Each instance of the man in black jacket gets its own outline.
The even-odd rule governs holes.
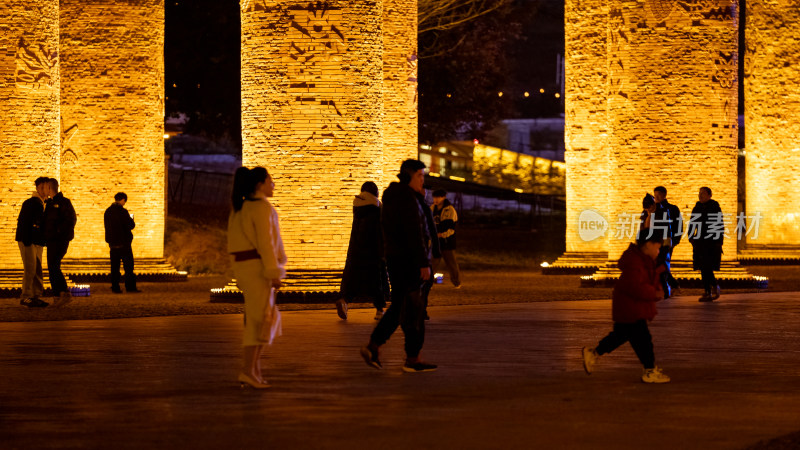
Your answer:
[[[683,231],[683,220],[679,207],[668,202],[666,187],[659,186],[654,189],[654,194],[655,202],[663,209],[667,211],[670,223],[668,233],[671,240],[661,247],[659,259],[665,263],[666,271],[662,273],[662,287],[666,298],[672,295],[676,295],[674,291],[678,290],[679,286],[677,281],[671,273],[671,256],[675,248],[679,243],[682,237]]]
[[[699,302],[709,302],[720,298],[720,288],[714,274],[715,269],[720,271],[722,250],[724,238],[724,218],[719,203],[712,199],[712,190],[707,187],[701,187],[698,196],[699,200],[692,210],[687,232],[688,238],[693,247],[693,269],[701,272],[701,277],[704,288],[704,294],[699,298]]]
[[[399,325],[404,332],[406,357],[403,371],[411,373],[434,371],[438,366],[421,361],[419,355],[424,342],[427,293],[430,288],[432,257],[438,256],[438,241],[431,211],[424,198],[424,163],[411,159],[403,162],[398,177],[401,181],[393,183],[384,191],[381,218],[387,264],[391,286],[391,304],[372,333],[369,344],[361,349],[361,354],[367,364],[378,369],[383,368],[379,359],[379,349],[391,336]]]
[[[42,264],[43,247],[45,243],[42,231],[42,220],[44,212],[44,202],[47,197],[46,192],[47,177],[40,177],[35,180],[36,191],[32,197],[23,202],[19,213],[15,239],[18,243],[23,263],[24,273],[20,304],[29,307],[46,307],[50,304],[40,299],[44,291]]]
[[[135,227],[133,216],[124,207],[127,201],[127,195],[123,192],[119,192],[114,197],[115,201],[106,210],[104,214],[105,240],[110,245],[111,279],[111,288],[114,293],[122,293],[120,286],[120,263],[121,261],[125,272],[125,285],[127,292],[141,292],[137,289],[134,268],[134,260],[131,246],[133,237],[132,231]]]
[[[44,233],[47,250],[47,260],[50,283],[55,300],[53,306],[58,308],[72,302],[71,294],[66,283],[66,279],[61,270],[61,262],[67,252],[70,242],[74,237],[74,230],[77,219],[76,213],[70,200],[65,197],[58,191],[59,185],[57,180],[50,178],[46,184],[47,188],[46,192],[50,198],[46,203],[44,214]]]

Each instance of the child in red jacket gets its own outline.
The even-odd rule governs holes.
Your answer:
[[[663,265],[657,266],[656,261],[663,240],[659,233],[650,233],[644,228],[637,239],[637,244],[631,244],[621,257],[618,263],[622,273],[614,288],[612,296],[612,316],[614,323],[613,331],[600,341],[596,348],[583,347],[582,351],[585,371],[590,375],[600,355],[611,352],[626,342],[630,343],[640,361],[644,367],[644,373],[641,379],[646,383],[667,383],[671,379],[656,366],[651,335],[646,321],[652,320],[657,313],[655,303],[663,298],[659,274],[665,270]]]

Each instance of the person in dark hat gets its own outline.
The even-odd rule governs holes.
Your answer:
[[[427,291],[430,287],[432,258],[438,257],[438,241],[429,205],[425,202],[424,176],[425,164],[418,160],[409,159],[403,162],[398,175],[399,181],[390,184],[383,194],[383,205],[381,221],[385,245],[385,253],[391,287],[391,304],[371,334],[368,345],[360,349],[361,356],[368,365],[377,369],[383,368],[378,355],[380,347],[387,342],[399,325],[404,332],[406,360],[402,371],[410,373],[429,372],[437,369],[436,365],[423,361],[420,356],[425,336],[425,320],[427,308]]]

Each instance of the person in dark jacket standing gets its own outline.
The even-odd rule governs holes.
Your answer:
[[[663,239],[663,234],[640,232],[636,244],[631,244],[618,261],[618,265],[622,273],[614,288],[612,295],[612,307],[613,331],[603,338],[595,348],[583,347],[582,352],[584,367],[587,374],[591,374],[600,356],[611,352],[626,342],[630,343],[640,361],[644,367],[644,373],[641,380],[646,383],[665,383],[671,381],[655,364],[652,340],[647,323],[657,315],[656,302],[663,298],[659,277],[664,268],[656,263]]]
[[[421,361],[420,354],[425,337],[426,294],[431,278],[431,262],[438,249],[438,241],[432,215],[424,197],[424,163],[410,158],[402,163],[398,177],[400,181],[392,183],[384,192],[381,218],[385,247],[385,252],[391,288],[391,304],[372,333],[368,345],[361,349],[361,355],[367,364],[378,369],[383,368],[379,358],[379,349],[400,325],[404,333],[406,358],[403,371],[412,373],[434,371],[438,366]]]
[[[712,199],[712,190],[707,187],[701,187],[698,195],[699,199],[692,211],[687,232],[688,238],[693,247],[693,269],[701,271],[701,277],[705,293],[699,298],[699,302],[709,302],[720,298],[720,289],[714,274],[714,270],[720,270],[722,250],[724,235],[724,224],[723,215],[719,203]]]
[[[683,234],[683,219],[679,208],[675,205],[668,202],[667,197],[667,190],[664,186],[659,186],[654,189],[654,197],[657,204],[663,209],[667,211],[670,223],[669,230],[670,240],[662,246],[659,260],[663,261],[666,269],[662,276],[662,286],[668,287],[664,290],[666,298],[674,294],[679,289],[679,285],[677,281],[671,273],[671,257],[675,247],[679,244]]]
[[[340,289],[342,297],[336,301],[337,313],[341,319],[347,320],[348,303],[358,298],[367,298],[371,300],[376,309],[375,320],[380,320],[382,316],[390,290],[384,257],[383,240],[380,221],[380,202],[378,198],[378,187],[374,182],[368,181],[362,185],[360,194],[355,196],[353,204],[353,221],[345,265]]]
[[[671,226],[672,222],[669,214],[669,210],[661,205],[652,194],[646,194],[643,200],[643,206],[644,210],[641,216],[641,229],[646,231],[648,235],[655,232],[664,237],[657,262],[658,265],[663,265],[665,270],[661,273],[661,284],[665,299],[671,297],[671,288],[668,282],[669,266],[669,261],[664,249],[670,247],[672,235]]]
[[[451,282],[457,289],[461,287],[460,272],[455,253],[456,245],[456,232],[455,227],[458,220],[458,216],[454,206],[449,201],[446,197],[447,193],[445,190],[439,189],[433,192],[433,200],[434,204],[431,206],[434,222],[436,226],[440,249],[442,258],[437,258],[434,263],[434,270],[437,270],[440,260],[444,260],[449,272]]]
[[[70,200],[63,196],[63,193],[59,192],[59,184],[56,179],[50,178],[47,184],[47,193],[50,198],[46,203],[44,214],[44,233],[47,250],[47,262],[50,282],[54,299],[53,307],[60,307],[73,301],[61,268],[61,262],[67,252],[70,242],[74,237],[74,230],[77,219],[76,213]]]
[[[46,307],[50,304],[40,299],[44,291],[42,263],[43,248],[45,244],[42,226],[42,220],[44,212],[44,203],[47,197],[46,191],[47,177],[40,177],[35,180],[36,191],[32,197],[23,202],[18,218],[15,238],[18,243],[23,264],[24,272],[20,304],[29,307]]]
[[[120,286],[120,263],[121,261],[125,272],[125,287],[128,292],[140,292],[136,286],[136,277],[134,271],[134,259],[131,245],[133,238],[132,230],[136,227],[133,217],[124,207],[127,201],[127,195],[123,192],[119,192],[114,197],[114,202],[106,210],[104,214],[105,240],[109,245],[110,249],[111,275],[111,288],[114,293],[122,293]]]

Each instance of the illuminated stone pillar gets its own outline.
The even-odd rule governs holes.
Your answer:
[[[83,0],[61,0],[61,33],[62,71],[61,100],[63,144],[61,151],[62,190],[72,201],[78,216],[74,240],[67,256],[71,258],[108,257],[108,246],[104,240],[103,213],[112,202],[115,193],[121,191],[128,195],[127,209],[135,214],[133,254],[138,258],[163,258],[165,211],[165,171],[163,136],[164,106],[164,13],[163,0],[104,0],[87,2]]]
[[[789,256],[784,252],[789,251],[796,258],[800,253],[800,208],[798,208],[797,195],[800,190],[800,94],[797,87],[800,82],[800,10],[796,2],[755,0],[747,3],[745,71],[745,139],[746,212],[749,217],[760,215],[757,239],[752,232],[747,234],[747,253],[763,258],[777,258]]]
[[[720,0],[693,3],[668,0],[617,0],[610,2],[608,54],[609,70],[608,113],[609,121],[609,183],[608,196],[610,233],[609,260],[616,261],[632,240],[631,236],[614,238],[618,225],[638,221],[642,197],[658,185],[666,186],[670,201],[679,206],[687,220],[696,201],[699,187],[708,186],[730,220],[735,220],[737,209],[737,105],[738,13],[736,0]],[[736,260],[736,239],[725,239],[723,261]],[[691,260],[691,246],[685,241],[675,250],[674,259]]]
[[[382,2],[343,1],[319,2],[298,1],[246,0],[241,3],[242,35],[242,115],[243,165],[250,166],[262,165],[268,169],[276,183],[274,203],[280,213],[283,238],[289,258],[289,269],[340,270],[344,265],[352,218],[352,200],[365,180],[379,180],[382,173],[382,37],[381,32]]]
[[[22,269],[19,250],[15,241],[16,222],[22,203],[34,193],[34,180],[41,176],[59,177],[58,157],[59,151],[59,86],[60,82],[58,43],[59,5],[58,0],[0,0],[2,15],[0,23],[0,269]]]
[[[607,215],[608,171],[608,128],[606,108],[607,94],[607,52],[606,26],[608,11],[607,2],[603,0],[566,0],[565,5],[565,161],[567,165],[566,182],[566,252],[551,266],[557,270],[565,270],[596,267],[607,259],[608,243],[608,230],[598,226]]]
[[[397,181],[396,175],[403,160],[417,157],[418,128],[417,104],[417,0],[383,0],[383,73],[384,95],[383,144],[383,181],[378,183],[381,191],[391,182]]]

